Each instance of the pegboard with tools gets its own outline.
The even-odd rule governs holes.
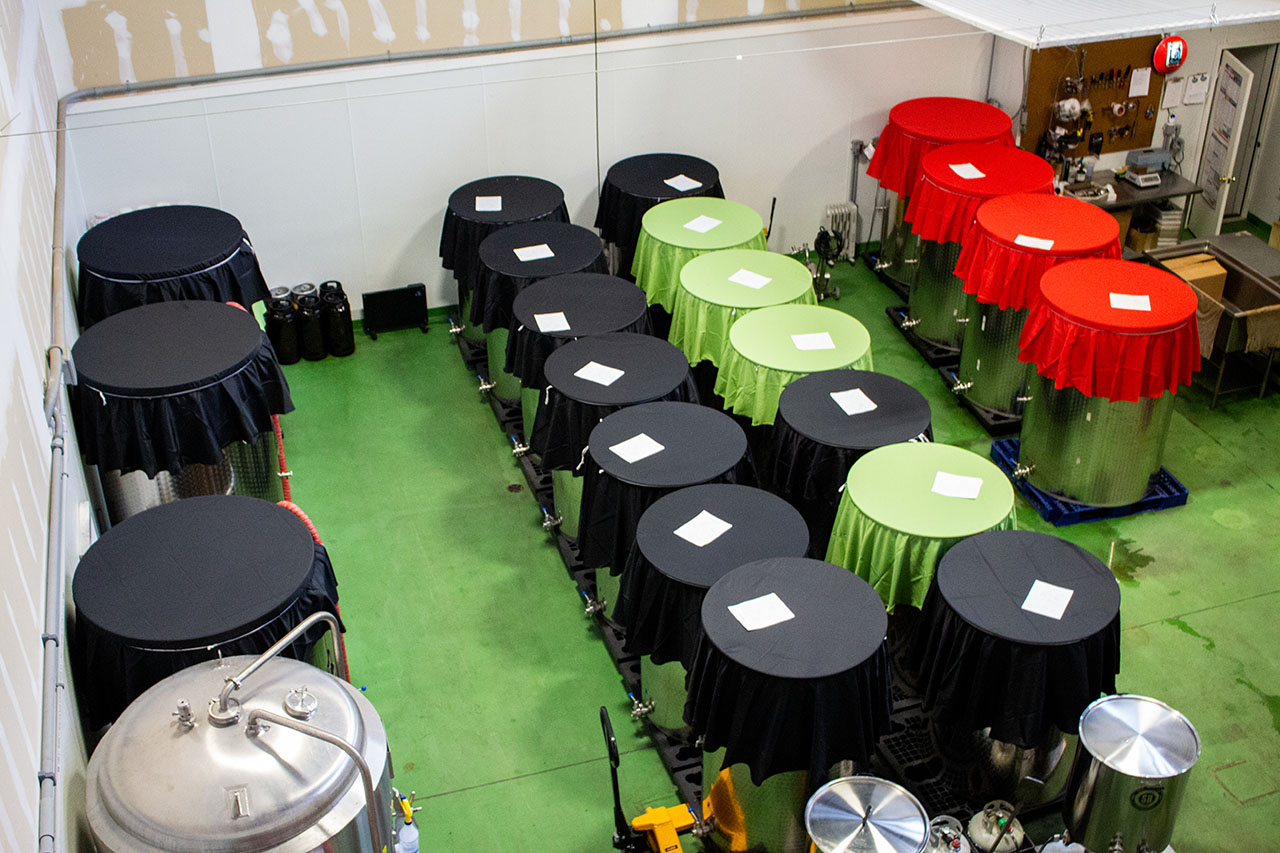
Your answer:
[[[1027,122],[1022,145],[1054,162],[1151,146],[1154,137],[1165,78],[1153,69],[1153,53],[1161,37],[1151,36],[1039,50],[1032,53],[1027,90]]]

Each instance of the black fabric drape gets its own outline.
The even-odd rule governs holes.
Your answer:
[[[602,185],[595,223],[604,239],[619,247],[619,274],[630,279],[631,268],[644,214],[658,203],[676,198],[702,196],[725,198],[717,170],[710,162],[689,155],[668,153],[655,153],[626,158],[611,166]],[[700,182],[701,186],[682,192],[663,182],[682,174]]]
[[[544,389],[547,385],[543,364],[553,351],[572,340],[614,332],[623,332],[648,335],[651,331],[644,293],[631,283],[619,278],[599,273],[574,273],[540,280],[517,294],[512,305],[513,320],[506,351],[505,368],[521,380],[522,387]],[[569,330],[543,333],[537,326],[537,314],[562,312],[570,326]]]
[[[202,300],[239,303],[247,308],[268,296],[268,290],[252,246],[238,219],[227,212],[200,206],[169,205],[133,211],[108,219],[86,232],[78,244],[78,309],[81,325],[87,327],[111,315],[145,304],[181,300]]]
[[[151,478],[160,470],[174,472],[191,463],[214,464],[222,458],[222,449],[236,441],[250,442],[273,428],[271,416],[293,410],[288,386],[269,341],[249,313],[215,302],[183,301],[146,305],[109,317],[82,333],[72,350],[79,381],[72,389],[71,400],[80,447],[86,462],[110,470],[142,470]]]
[[[881,600],[865,582],[838,566],[816,560],[779,558],[753,562],[728,573],[709,590],[702,604],[703,633],[689,671],[684,719],[702,737],[705,750],[726,749],[724,764],[746,763],[757,786],[772,774],[807,770],[811,789],[823,783],[831,765],[842,760],[868,761],[889,725],[891,674],[884,636],[887,621]],[[745,631],[726,607],[773,592],[796,614],[794,619],[757,631]]]
[[[524,222],[541,221],[570,222],[562,190],[555,184],[542,179],[524,176],[495,176],[471,182],[460,187],[451,194],[445,210],[439,252],[444,268],[452,271],[458,285],[458,305],[462,306],[469,291],[470,278],[482,241],[495,231],[508,226]],[[475,211],[475,196],[502,196],[502,211]]]
[[[326,549],[313,541],[304,524],[290,512],[260,499],[232,496],[190,498],[148,510],[117,524],[87,551],[73,580],[72,595],[76,613],[71,652],[82,712],[91,730],[113,721],[131,701],[156,682],[192,664],[222,656],[261,653],[313,612],[337,612],[337,582]],[[289,656],[305,660],[327,628],[318,623],[284,652]]]
[[[912,648],[912,663],[918,669],[925,710],[933,711],[941,721],[968,731],[990,727],[992,738],[1029,749],[1040,743],[1051,725],[1066,733],[1076,733],[1080,713],[1099,695],[1114,693],[1120,653],[1119,588],[1107,567],[1080,547],[1047,535],[1025,531],[991,531],[962,541],[944,556],[922,610]],[[1021,606],[1036,579],[1074,590],[1061,621],[1025,611]]]

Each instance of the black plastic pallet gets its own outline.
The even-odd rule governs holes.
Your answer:
[[[901,298],[906,299],[909,291],[909,284],[901,282],[886,275],[883,270],[879,268],[880,258],[879,250],[862,252],[861,258],[866,265],[877,277],[883,284]]]
[[[576,538],[570,537],[557,530],[554,536],[558,551],[570,575],[576,578],[580,572],[593,571],[584,569],[579,552]]]
[[[885,765],[888,776],[911,791],[919,800],[929,814],[970,815],[983,804],[971,802],[975,769],[948,761],[938,753],[934,745],[928,716],[917,708],[891,715],[891,730],[877,743],[877,755]]]
[[[1092,521],[1122,517],[1185,505],[1188,498],[1188,490],[1163,466],[1152,478],[1145,495],[1137,502],[1121,507],[1100,507],[1063,501],[1035,487],[1021,477],[1013,477],[1012,473],[1018,465],[1020,441],[1015,438],[993,440],[990,452],[991,458],[1042,518],[1055,526],[1065,526]]]
[[[487,350],[484,341],[475,341],[465,338],[460,332],[452,335],[459,348],[460,354],[464,363],[468,369],[475,369],[485,362],[487,357]],[[448,317],[449,328],[459,328],[455,317]]]
[[[917,350],[930,367],[954,366],[958,365],[960,353],[958,349],[938,345],[916,334],[911,327],[904,325],[907,320],[907,305],[886,307],[885,312],[893,324],[902,334],[911,346]]]
[[[990,435],[995,436],[1010,435],[1019,432],[1023,416],[997,412],[975,403],[959,392],[956,396],[961,405],[973,415]],[[952,389],[960,381],[953,366],[937,367],[938,372],[948,389]]]
[[[545,511],[552,507],[553,497],[553,487],[551,474],[542,468],[537,458],[530,453],[526,452],[516,456],[518,464],[535,499]],[[520,444],[519,436],[509,433],[509,438],[514,446]]]
[[[519,399],[509,400],[499,397],[491,392],[484,395],[493,411],[501,429],[509,435],[513,435],[523,442],[523,424]],[[478,372],[476,377],[482,381],[487,381],[487,375]]]

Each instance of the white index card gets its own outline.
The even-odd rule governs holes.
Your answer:
[[[703,547],[718,538],[734,526],[730,523],[725,521],[706,510],[702,510],[699,514],[673,531],[675,535],[698,547]]]
[[[516,248],[513,250],[515,254],[520,261],[525,262],[554,257],[554,253],[548,245],[544,243],[535,245]]]
[[[846,414],[851,416],[871,411],[877,409],[877,404],[873,401],[859,387],[837,392],[831,392],[830,396],[835,402]]]
[[[675,176],[666,179],[662,182],[680,192],[685,192],[703,186],[702,182],[696,180],[681,173]]]
[[[803,351],[812,350],[829,350],[835,348],[835,344],[828,332],[821,332],[791,335],[795,348]]]
[[[666,448],[643,432],[631,438],[610,447],[611,451],[628,463],[636,462],[660,452]]]
[[[1072,589],[1063,587],[1037,579],[1033,583],[1024,601],[1021,605],[1022,609],[1056,620],[1061,619],[1074,593]]]
[[[769,594],[728,606],[728,610],[747,631],[754,631],[770,627],[795,618],[795,615],[775,593]]]
[[[967,499],[977,499],[984,480],[980,477],[976,477],[952,474],[947,472],[937,471],[931,491],[942,496]]]
[[[600,364],[594,361],[590,361],[575,372],[573,376],[605,386],[611,385],[618,379],[624,375],[625,371],[620,369]]]
[[[1046,251],[1052,249],[1055,243],[1054,239],[1042,238],[1019,234],[1014,239],[1015,244],[1024,247],[1038,249]]]
[[[1186,82],[1186,78],[1182,77],[1168,77],[1165,81],[1161,101],[1160,108],[1165,110],[1172,109],[1176,109],[1181,103]]]
[[[700,233],[706,233],[713,229],[722,223],[722,221],[705,215],[701,215],[682,226],[686,229]]]
[[[1110,306],[1116,309],[1138,311],[1151,311],[1150,298],[1145,294],[1127,294],[1111,292],[1109,296]]]
[[[772,278],[742,268],[728,277],[729,281],[757,290],[763,287],[772,281]]]
[[[962,163],[960,164],[948,164],[951,170],[960,177],[968,180],[982,178],[987,176],[971,163]]]
[[[502,195],[496,195],[494,196],[475,196],[475,210],[478,212],[498,212],[502,210]]]
[[[1142,68],[1136,68],[1132,70],[1128,92],[1128,97],[1133,98],[1139,98],[1147,96],[1149,92],[1151,74],[1152,70],[1150,66]]]
[[[534,318],[540,332],[547,333],[570,330],[570,325],[564,313],[562,312],[551,312],[549,313],[535,313]]]

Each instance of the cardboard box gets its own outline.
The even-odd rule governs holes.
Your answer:
[[[1215,301],[1221,301],[1227,274],[1226,270],[1213,259],[1182,267],[1175,271],[1179,276]]]
[[[1135,251],[1142,252],[1148,251],[1156,248],[1159,235],[1157,231],[1144,232],[1132,227],[1128,232],[1125,242],[1126,246]]]
[[[1108,211],[1117,222],[1118,226],[1118,234],[1121,240],[1124,240],[1129,230],[1133,213],[1133,208],[1124,208],[1126,209]]]
[[[1206,253],[1196,253],[1173,258],[1162,261],[1163,265],[1170,270],[1175,272],[1182,269],[1206,262],[1215,260],[1213,255]]]

